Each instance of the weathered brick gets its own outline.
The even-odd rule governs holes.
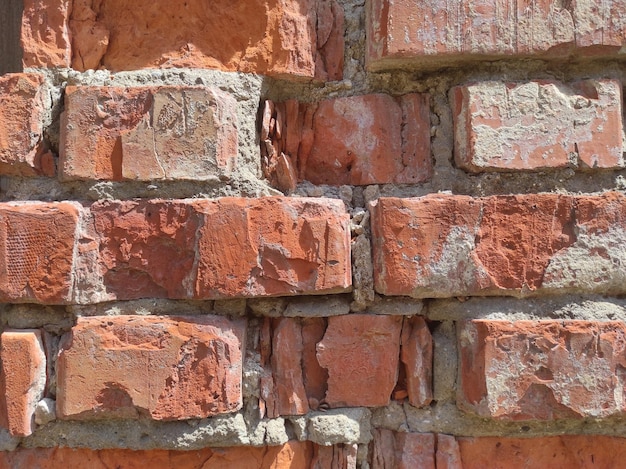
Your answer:
[[[65,101],[66,108],[62,116],[60,175],[64,180],[84,179],[123,180],[139,180],[180,179],[201,180],[230,173],[235,165],[238,150],[236,100],[227,93],[214,88],[194,86],[176,86],[124,88],[112,87],[71,86],[66,89]]]
[[[328,388],[325,401],[330,407],[361,406],[383,406],[389,404],[391,395],[398,378],[399,350],[402,318],[394,316],[383,316],[360,314],[347,315],[330,317],[324,337],[317,345],[317,356],[319,364],[328,370]]]
[[[553,81],[533,81],[525,83],[505,83],[501,81],[490,81],[460,86],[453,89],[451,95],[455,126],[455,158],[457,165],[472,172],[518,170],[533,170],[547,168],[577,167],[581,169],[596,168],[618,168],[624,166],[623,152],[622,101],[621,83],[617,80],[601,79],[580,81],[567,85]]]
[[[43,76],[32,73],[17,73],[0,76],[0,133],[0,175],[34,176],[39,175],[54,175],[55,171],[53,158],[44,141],[44,117],[47,107],[46,94],[43,88],[44,81]]]
[[[43,469],[57,469],[61,467],[69,469],[77,469],[87,467],[91,469],[107,469],[113,467],[127,469],[143,469],[147,467],[162,469],[222,469],[226,468],[265,469],[308,468],[314,457],[314,452],[318,447],[309,442],[290,441],[282,445],[263,447],[242,447],[208,448],[190,451],[171,451],[159,449],[134,451],[127,449],[109,449],[95,450],[82,448],[76,449],[64,447],[50,448],[23,448],[10,452],[0,452],[0,469],[22,468]],[[319,467],[319,469],[331,469],[329,465]],[[333,469],[344,469],[341,467],[332,466]]]
[[[76,205],[71,203],[54,203],[25,202],[21,203],[0,203],[0,301],[9,302],[27,302],[61,304],[68,303],[72,282],[72,269],[74,254],[75,234],[77,227],[79,213]]]
[[[197,231],[203,222],[203,218],[189,201],[171,201],[152,200],[148,201],[104,201],[93,204],[91,210],[95,232],[93,236],[97,240],[99,270],[94,272],[96,280],[102,279],[107,295],[104,299],[117,299],[121,300],[147,297],[168,298],[193,298],[194,291]]]
[[[403,469],[410,469],[414,468],[427,469],[435,469],[435,451],[436,435],[431,433],[400,433],[385,429],[376,429],[374,432],[372,462],[372,469],[384,469],[388,468]]]
[[[44,391],[46,383],[46,360],[40,330],[5,330],[0,337],[0,357],[1,361],[0,374],[0,388],[2,395],[0,402],[0,425],[8,430],[11,435],[20,436],[28,436],[34,431],[34,415],[37,402],[44,397]]]
[[[371,206],[375,285],[378,292],[387,295],[403,295],[421,298],[478,295],[523,295],[588,291],[600,293],[619,293],[625,291],[626,271],[615,267],[626,263],[625,253],[621,247],[626,240],[626,198],[620,193],[606,193],[599,196],[572,196],[552,194],[538,194],[476,198],[448,195],[433,195],[411,199],[382,198]]]
[[[202,315],[183,317],[138,316],[94,317],[79,318],[75,327],[62,338],[57,366],[57,414],[61,419],[135,418],[146,416],[156,420],[170,420],[200,418],[236,411],[242,406],[242,357],[245,340],[245,320],[231,320],[217,316]]]
[[[463,464],[463,469],[482,469],[486,467],[496,467],[502,469],[510,469],[523,467],[550,468],[602,468],[621,467],[626,457],[626,438],[596,435],[562,435],[537,438],[508,438],[502,437],[458,438]]]
[[[458,402],[461,407],[486,417],[515,420],[602,417],[619,415],[625,411],[623,382],[623,370],[626,354],[626,324],[619,322],[566,321],[506,321],[472,320],[464,323],[458,330],[460,348],[462,385],[458,390]]]
[[[326,327],[326,321],[322,318],[280,318],[272,319],[266,318],[265,326],[261,334],[262,364],[265,368],[264,375],[261,379],[261,399],[267,416],[271,418],[288,415],[304,415],[311,409],[317,410],[325,395],[327,389],[328,373],[318,362],[316,355],[316,344],[322,340]]]
[[[170,68],[175,67],[208,68],[283,76],[336,80],[342,78],[344,49],[344,13],[337,1],[310,0],[275,3],[258,0],[249,1],[235,7],[225,0],[212,3],[209,9],[202,0],[189,0],[183,8],[176,2],[140,0],[129,4],[122,0],[110,0],[103,2],[86,1],[74,2],[69,21],[72,38],[72,68],[79,70],[105,68],[115,71],[145,68]]]
[[[302,103],[292,100],[282,103],[265,102],[261,133],[261,147],[264,158],[264,171],[270,182],[283,191],[295,188],[295,172],[299,180],[307,180],[316,184],[340,185],[344,184],[361,185],[385,183],[418,183],[429,179],[432,174],[432,162],[430,152],[430,115],[428,94],[409,94],[396,98],[383,94],[366,95],[323,100],[317,103]]]
[[[432,371],[433,349],[432,337],[424,318],[419,316],[404,319],[401,338],[401,361],[404,367],[408,399],[410,404],[417,407],[421,407],[430,404],[433,396],[432,381]]]
[[[463,465],[459,445],[455,437],[450,435],[438,434],[437,437],[435,463],[437,469],[464,469],[465,466]]]
[[[91,206],[94,231],[91,235],[97,245],[98,267],[87,272],[80,280],[86,285],[102,284],[99,301],[151,297],[212,299],[242,297],[348,292],[351,284],[348,214],[341,202],[328,199],[267,197],[258,199],[230,198],[203,200],[102,201]]]
[[[23,0],[23,11],[21,29],[21,44],[23,51],[23,67],[69,67],[71,60],[71,44],[67,19],[72,7],[73,0]]]
[[[510,57],[511,55],[561,59],[565,56],[617,55],[626,41],[626,2],[619,0],[599,3],[593,0],[579,0],[558,4],[545,0],[539,1],[479,0],[442,2],[435,0],[416,2],[408,0],[367,0],[367,64],[370,69],[376,70],[409,63],[418,66],[446,65],[461,61]]]
[[[199,256],[196,295],[200,298],[271,296],[305,294],[337,293],[349,291],[351,284],[349,217],[341,201],[328,199],[267,197],[258,199],[228,198],[199,202],[195,205],[205,217],[205,222],[200,229],[198,250]]]

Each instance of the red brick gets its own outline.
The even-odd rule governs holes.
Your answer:
[[[436,461],[436,469],[464,469],[458,443],[454,436],[442,434],[438,434],[437,437],[435,461]]]
[[[406,384],[409,402],[412,406],[421,407],[431,403],[433,396],[432,383],[433,347],[431,334],[423,317],[416,316],[412,318],[406,318],[403,323],[401,341],[401,353],[400,358],[405,370]]]
[[[100,271],[95,274],[103,283],[109,299],[133,299],[146,297],[169,298],[190,298],[194,296],[194,291],[197,231],[203,222],[202,216],[194,209],[193,204],[183,201],[154,201],[106,201],[95,203],[91,207],[95,230],[95,236],[99,244],[99,259]]]
[[[324,398],[327,390],[328,372],[318,364],[316,353],[316,344],[322,340],[327,325],[323,318],[282,318],[272,319],[266,318],[266,329],[261,335],[262,364],[266,369],[261,381],[261,399],[267,416],[271,418],[287,415],[304,415],[311,409],[316,410]]]
[[[71,45],[67,21],[72,5],[72,0],[23,0],[23,12],[21,30],[21,44],[23,51],[23,67],[69,67],[71,59]]]
[[[236,102],[232,96],[218,89],[194,86],[121,88],[113,87],[70,87],[66,89],[65,101],[66,108],[62,116],[60,175],[64,180],[85,179],[120,180],[137,180],[182,179],[201,180],[230,173],[234,167],[238,152],[237,135]]]
[[[492,81],[460,86],[453,89],[451,94],[455,125],[455,158],[457,165],[472,172],[518,170],[533,170],[547,168],[577,167],[581,169],[596,168],[618,168],[624,166],[622,143],[623,137],[621,84],[618,80],[605,79],[601,80],[587,80],[565,85],[559,82],[535,81],[524,83],[506,83],[499,81]]]
[[[356,469],[357,449],[357,444],[338,444],[331,446],[314,445],[314,455],[309,468],[312,469]]]
[[[614,265],[622,265],[626,259],[621,247],[626,240],[626,199],[621,193],[607,193],[600,196],[572,196],[552,194],[539,194],[474,198],[465,196],[435,195],[411,199],[382,198],[371,206],[375,286],[378,292],[387,295],[405,295],[421,298],[478,295],[526,295],[542,293],[590,291],[600,293],[624,293],[624,272]]]
[[[320,0],[288,1],[280,3],[257,0],[249,1],[236,6],[225,0],[214,1],[209,9],[202,0],[189,0],[183,8],[175,2],[140,0],[129,4],[122,0],[110,0],[103,2],[83,0],[74,2],[69,23],[73,40],[73,54],[72,67],[78,70],[105,68],[113,71],[173,67],[208,68],[273,75],[336,80],[342,78],[344,39],[343,11],[337,2]]]
[[[626,439],[618,437],[591,435],[564,435],[536,438],[506,438],[500,437],[458,438],[463,464],[463,469],[482,469],[487,467],[497,469],[511,469],[523,467],[560,469],[581,468],[614,468],[621,467],[626,457]]]
[[[328,388],[325,401],[330,407],[377,406],[389,405],[391,394],[398,380],[399,349],[402,318],[395,316],[383,316],[359,314],[336,316],[328,318],[328,326],[321,342],[317,346],[317,356],[319,364],[328,370]]]
[[[77,325],[63,337],[57,365],[57,415],[63,419],[134,418],[146,416],[156,420],[173,420],[205,417],[237,411],[242,406],[242,357],[245,340],[245,320],[227,320],[223,317],[203,315],[199,316],[177,317],[142,316],[88,317],[78,318]]]
[[[458,402],[461,407],[486,417],[515,420],[602,417],[619,415],[626,410],[622,383],[626,349],[626,324],[619,322],[564,321],[499,321],[475,320],[465,323],[459,330],[462,385],[458,391]]]
[[[106,469],[114,467],[122,469],[143,469],[147,467],[162,469],[226,469],[230,468],[251,469],[275,469],[306,468],[312,459],[315,446],[309,442],[291,441],[279,446],[265,447],[247,447],[209,448],[191,451],[146,450],[136,451],[125,449],[105,449],[101,450],[61,448],[23,448],[10,452],[0,452],[0,469],[22,468],[39,469],[82,469],[86,467],[93,469]]]
[[[0,114],[2,118],[0,122],[0,175],[34,176],[39,175],[54,175],[54,168],[47,167],[46,162],[50,155],[43,140],[44,126],[43,119],[46,112],[46,95],[43,89],[44,80],[42,75],[31,73],[17,73],[0,76]]]
[[[341,201],[328,199],[267,197],[258,199],[230,198],[199,202],[195,205],[207,220],[200,229],[199,246],[198,278],[196,284],[196,294],[198,298],[215,298],[337,293],[349,291],[351,282],[349,218]]]
[[[281,163],[285,161],[298,170],[299,179],[319,184],[340,185],[344,184],[361,185],[384,183],[418,183],[429,179],[432,174],[432,162],[430,154],[430,115],[428,94],[408,94],[395,99],[386,94],[371,94],[367,95],[324,100],[318,103],[306,104],[291,100],[284,103],[266,102],[261,135],[262,139],[261,146],[265,160],[264,171],[270,182],[282,190],[293,189],[294,185],[288,169],[282,168]]]
[[[346,292],[351,287],[351,277],[348,216],[342,203],[336,200],[268,197],[259,199],[229,198],[210,200],[195,200],[107,201],[95,203],[91,208],[94,230],[93,237],[98,245],[98,267],[89,274],[92,278],[84,284],[103,283],[100,301],[118,299],[132,299],[148,297],[213,299],[224,298]]]
[[[53,203],[26,202],[22,203],[0,203],[0,301],[9,302],[25,302],[63,304],[68,302],[72,283],[72,270],[75,239],[79,213],[76,205],[69,203]]]
[[[448,65],[452,62],[509,57],[513,55],[560,59],[569,55],[617,55],[624,44],[626,25],[625,16],[626,2],[618,0],[599,4],[593,0],[580,0],[558,4],[547,0],[510,2],[506,0],[470,1],[457,0],[444,3],[437,0],[430,0],[416,3],[409,0],[369,0],[367,8],[367,65],[372,70],[410,64],[418,66]]]
[[[1,363],[0,386],[2,393],[2,399],[0,399],[0,425],[8,430],[11,435],[18,436],[29,436],[33,431],[35,426],[34,421],[35,408],[38,401],[43,398],[46,382],[46,360],[41,335],[38,330],[5,330],[0,337],[0,355]]]
[[[395,432],[385,429],[376,429],[374,432],[372,462],[372,469],[385,469],[389,468],[400,469],[411,469],[415,468],[426,469],[435,469],[435,459],[436,435],[429,433],[420,434],[416,433],[405,433]]]

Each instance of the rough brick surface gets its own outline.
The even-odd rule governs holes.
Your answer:
[[[87,467],[91,469],[107,469],[113,467],[127,469],[143,469],[149,467],[161,469],[223,469],[230,468],[253,469],[287,469],[291,468],[314,469],[343,469],[343,467],[327,465],[313,466],[314,454],[317,446],[309,442],[290,441],[282,445],[265,447],[245,447],[209,448],[193,451],[180,451],[154,450],[134,451],[126,449],[108,449],[100,450],[61,448],[44,448],[20,449],[16,451],[0,453],[0,468],[5,469],[17,468],[48,469],[57,469],[61,467],[68,469],[81,469]]]
[[[47,107],[46,94],[43,89],[43,76],[32,73],[6,74],[0,78],[0,131],[0,175],[16,175],[20,176],[53,175],[55,171],[54,167],[53,158],[44,142],[44,116]]]
[[[625,271],[613,267],[626,261],[621,247],[626,239],[626,217],[624,196],[618,193],[607,193],[600,196],[573,196],[543,194],[473,198],[464,196],[434,195],[411,199],[382,198],[371,207],[376,291],[388,295],[406,295],[416,297],[437,297],[479,295],[511,295],[579,291],[619,293],[624,291]]]
[[[78,70],[95,69],[102,67],[115,71],[145,68],[169,68],[176,67],[209,68],[283,76],[288,75],[325,80],[341,79],[343,66],[343,11],[337,2],[320,0],[288,1],[279,3],[256,0],[243,3],[234,7],[227,1],[213,2],[210,8],[201,0],[189,0],[184,7],[172,2],[144,0],[130,4],[122,0],[109,0],[102,2],[84,0],[74,2],[69,21],[72,38],[72,67]]]
[[[258,199],[228,198],[211,200],[145,201],[109,201],[96,203],[91,208],[94,230],[91,235],[98,245],[98,268],[85,274],[84,283],[92,285],[103,283],[100,301],[108,299],[133,299],[146,297],[206,299],[343,292],[349,290],[351,282],[348,216],[341,202],[325,199],[294,199],[270,197]]]
[[[349,218],[342,202],[330,199],[269,197],[260,199],[226,198],[213,201],[199,202],[197,206],[204,215],[206,221],[200,229],[198,275],[196,286],[198,298],[270,296],[321,293],[338,293],[348,291],[351,285],[350,251],[348,222]]]
[[[385,429],[377,429],[374,433],[373,446],[372,469],[385,469],[389,468],[402,469],[410,469],[414,468],[427,469],[435,469],[435,453],[436,435],[429,433],[422,434],[412,433],[398,433]]]
[[[263,110],[261,135],[265,174],[275,186],[283,190],[294,189],[296,178],[318,184],[340,185],[344,184],[361,185],[384,183],[418,183],[429,179],[432,174],[432,163],[430,153],[430,125],[429,96],[424,94],[408,94],[395,99],[386,94],[372,94],[360,96],[330,99],[315,103],[302,103],[292,100],[282,103],[266,102]]]
[[[0,204],[0,301],[9,302],[25,302],[63,304],[68,302],[72,283],[72,270],[76,229],[78,221],[78,207],[71,203],[49,203],[27,202],[25,203],[8,203]]]
[[[200,418],[236,411],[242,406],[242,357],[245,340],[245,320],[230,320],[216,316],[162,317],[153,316],[120,316],[116,317],[91,317],[79,318],[76,326],[63,337],[57,367],[57,413],[62,419],[131,418],[146,416],[156,420],[170,420]]]
[[[490,81],[456,87],[451,92],[455,124],[455,158],[457,165],[473,172],[497,170],[528,170],[548,168],[577,167],[581,169],[596,168],[618,168],[624,166],[623,153],[622,104],[621,83],[617,80],[582,80],[568,85],[557,82],[533,81],[525,83],[504,83],[500,81]]]
[[[404,367],[406,382],[407,393],[410,404],[417,407],[421,407],[430,404],[432,397],[432,371],[433,347],[431,334],[423,317],[416,316],[411,318],[406,318],[403,323],[401,339],[401,361]]]
[[[566,435],[537,438],[509,438],[495,437],[473,438],[458,438],[463,462],[463,469],[482,469],[486,467],[491,467],[499,469],[509,469],[524,467],[546,467],[562,469],[577,468],[601,468],[620,467],[626,457],[626,450],[625,439],[616,437],[592,435]]]
[[[626,326],[620,322],[554,321],[497,321],[476,320],[465,323],[459,330],[462,385],[459,389],[458,402],[464,408],[484,416],[515,420],[599,417],[618,415],[625,411],[623,381],[624,355],[626,351]]]
[[[23,67],[69,67],[71,59],[71,44],[67,19],[72,6],[73,0],[56,0],[52,1],[42,0],[23,0],[23,12],[21,30],[21,44],[23,51]]]
[[[626,24],[626,4],[621,0],[599,3],[593,0],[580,0],[558,4],[547,1],[528,1],[512,2],[508,0],[470,1],[455,0],[443,3],[437,0],[415,2],[408,0],[368,0],[367,62],[370,69],[386,68],[408,63],[427,65],[434,63],[445,64],[460,60],[504,58],[512,55],[560,58],[569,55],[616,55],[624,44]]]
[[[328,370],[328,388],[325,401],[330,407],[371,406],[383,406],[388,404],[398,378],[399,348],[402,321],[400,317],[353,314],[328,318],[328,326],[322,340],[317,345],[317,356],[319,364]]]
[[[85,86],[66,88],[66,107],[62,120],[60,175],[64,179],[140,180],[144,181],[166,179],[186,180],[201,180],[229,173],[234,167],[237,156],[237,124],[235,99],[225,92],[209,87],[148,87],[126,88]]]
[[[1,361],[0,388],[2,395],[0,402],[0,425],[8,430],[11,435],[20,436],[28,436],[33,432],[35,407],[38,401],[43,398],[46,381],[46,359],[40,331],[36,330],[5,330],[0,337],[0,357]]]

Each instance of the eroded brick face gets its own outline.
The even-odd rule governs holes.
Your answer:
[[[49,152],[44,141],[44,117],[49,106],[44,88],[44,76],[34,73],[17,73],[0,76],[0,133],[0,175],[27,176],[45,175],[52,176],[55,172],[52,156]]]
[[[413,93],[394,98],[384,94],[373,94],[323,100],[316,103],[299,103],[296,99],[281,103],[265,102],[262,119],[261,147],[266,175],[274,185],[282,190],[292,190],[299,179],[318,184],[340,185],[344,184],[361,185],[391,183],[418,183],[428,180],[432,174],[432,164],[430,152],[430,116],[428,95]]]
[[[238,153],[236,104],[235,99],[226,93],[212,87],[147,87],[128,88],[87,87],[67,87],[61,133],[60,176],[65,180],[85,179],[106,180],[203,180],[230,173],[235,166]]]
[[[537,194],[475,198],[465,196],[435,195],[412,199],[381,198],[371,207],[372,219],[375,290],[382,294],[420,297],[434,297],[486,295],[535,294],[541,292],[567,292],[582,288],[588,291],[615,293],[622,290],[623,270],[612,267],[620,263],[623,256],[620,246],[624,237],[624,197],[618,193],[609,193],[599,196],[574,196],[550,194]]]
[[[148,417],[155,420],[175,420],[206,417],[236,411],[242,406],[242,359],[245,341],[245,320],[230,320],[216,316],[180,317],[132,316],[80,318],[72,331],[63,337],[57,367],[57,412],[61,419],[131,418]]]
[[[35,430],[34,417],[36,404],[43,397],[46,383],[46,359],[41,332],[37,330],[15,330],[7,329],[0,336],[0,357],[1,361],[0,374],[0,387],[2,394],[0,401],[0,425],[4,428],[13,436],[28,436]]]
[[[386,0],[368,0],[367,62],[370,69],[390,68],[402,63],[425,64],[447,64],[475,59],[503,58],[513,56],[523,57],[560,58],[564,56],[593,56],[617,54],[624,42],[626,4],[621,0],[612,1],[599,4],[592,0],[580,0],[558,4],[548,1],[527,1],[511,2],[507,0],[469,1],[455,0],[447,3],[431,0],[416,3],[409,0],[392,1]]]
[[[474,320],[464,324],[458,331],[462,362],[461,368],[462,384],[458,396],[460,405],[467,410],[489,417],[519,420],[600,417],[619,415],[624,411],[622,381],[623,365],[626,342],[626,329],[622,322],[560,321],[502,321]]]
[[[451,94],[455,125],[455,160],[459,166],[472,172],[495,171],[532,170],[570,167],[582,170],[616,168],[623,167],[622,94],[620,81],[608,80],[587,80],[565,85],[558,82],[536,81],[524,83],[507,83],[492,81],[460,86],[452,89]]]
[[[7,302],[27,302],[57,304],[68,303],[72,284],[72,273],[75,238],[79,216],[78,205],[70,202],[54,203],[26,202],[28,203],[0,203],[0,300]]]

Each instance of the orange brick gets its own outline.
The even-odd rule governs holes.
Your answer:
[[[462,384],[459,388],[457,401],[461,407],[485,417],[514,420],[574,418],[601,418],[620,415],[626,410],[623,400],[622,371],[626,349],[626,326],[620,322],[564,321],[506,321],[474,320],[464,323],[458,330],[460,351]]]
[[[230,198],[199,202],[195,205],[207,220],[200,229],[198,275],[196,285],[197,298],[220,298],[332,293],[349,292],[351,284],[349,217],[342,202],[332,199],[267,197],[258,199]]]
[[[389,404],[392,391],[397,383],[398,375],[400,337],[402,322],[402,318],[397,316],[383,316],[358,314],[329,317],[328,326],[323,338],[317,345],[317,356],[319,364],[328,370],[328,388],[325,401],[331,407],[384,406]]]
[[[620,193],[607,193],[600,196],[574,196],[551,194],[537,194],[475,198],[465,196],[435,195],[411,199],[381,198],[371,207],[375,287],[378,292],[387,295],[406,295],[420,298],[480,295],[509,295],[576,292],[619,293],[625,291],[624,271],[615,267],[626,262],[621,246],[626,242],[626,199]]]
[[[396,98],[383,94],[366,95],[324,100],[318,103],[304,104],[292,100],[285,103],[266,103],[262,131],[262,150],[267,160],[264,170],[271,182],[282,190],[291,189],[296,185],[291,181],[283,182],[290,172],[280,166],[284,158],[297,170],[300,180],[307,180],[315,184],[341,185],[345,184],[360,185],[390,183],[418,183],[428,180],[432,175],[432,161],[430,153],[430,115],[428,94],[409,94]]]
[[[486,467],[496,467],[500,469],[511,469],[523,467],[546,467],[558,469],[581,468],[601,468],[620,467],[626,457],[626,439],[617,437],[594,435],[563,435],[537,438],[506,438],[502,437],[458,438],[463,464],[463,469],[482,469]]]
[[[46,360],[40,330],[5,330],[0,337],[0,357],[1,361],[0,386],[2,393],[2,399],[0,399],[0,425],[8,430],[11,435],[18,436],[28,436],[34,431],[34,415],[37,402],[44,397],[44,393],[46,382]]]
[[[453,89],[451,95],[453,103],[455,127],[455,158],[457,165],[472,172],[519,170],[533,170],[549,168],[577,167],[581,169],[600,168],[619,168],[624,166],[622,143],[623,138],[622,121],[622,100],[621,83],[617,80],[605,79],[580,81],[567,85],[557,82],[535,81],[524,83],[507,83],[492,81],[460,86]]]
[[[23,0],[23,12],[21,30],[21,44],[23,51],[23,67],[69,67],[71,60],[71,43],[69,35],[68,17],[72,6],[72,0]]]
[[[238,150],[236,100],[228,94],[214,88],[172,86],[127,88],[105,87],[67,87],[65,96],[66,108],[62,117],[60,163],[60,175],[64,180],[85,179],[108,180],[140,180],[145,181],[165,179],[200,180],[230,173],[235,165]]]
[[[22,203],[0,203],[0,300],[7,302],[28,302],[58,304],[68,303],[72,282],[72,268],[74,257],[74,246],[79,213],[77,206],[71,203],[53,203],[26,202]]]
[[[245,320],[230,320],[216,316],[203,315],[184,317],[133,316],[79,318],[75,327],[63,337],[57,365],[57,414],[61,419],[134,418],[146,416],[156,420],[174,420],[205,417],[237,411],[242,406],[242,358],[245,341]]]
[[[122,0],[110,0],[106,2],[74,2],[69,21],[72,38],[72,68],[79,70],[105,68],[113,71],[172,67],[208,68],[280,76],[336,80],[342,78],[344,49],[344,16],[340,3],[333,1],[311,0],[304,2],[292,0],[281,3],[252,0],[236,6],[225,0],[215,0],[209,9],[202,0],[188,0],[183,9],[175,2],[139,0],[129,4]]]
[[[549,58],[561,58],[569,56],[616,56],[624,43],[626,24],[625,18],[626,4],[623,0],[599,3],[594,0],[579,0],[558,4],[547,0],[535,1],[481,0],[441,2],[437,0],[414,2],[410,0],[370,0],[367,4],[367,64],[370,69],[375,70],[409,64],[417,66],[448,65],[455,62],[482,59],[488,60],[513,56]]]
[[[43,76],[32,73],[5,74],[0,79],[0,128],[0,175],[34,176],[39,175],[54,175],[54,168],[47,167],[46,160],[51,158],[43,140],[44,128],[43,120],[47,105],[43,85],[44,81]]]

